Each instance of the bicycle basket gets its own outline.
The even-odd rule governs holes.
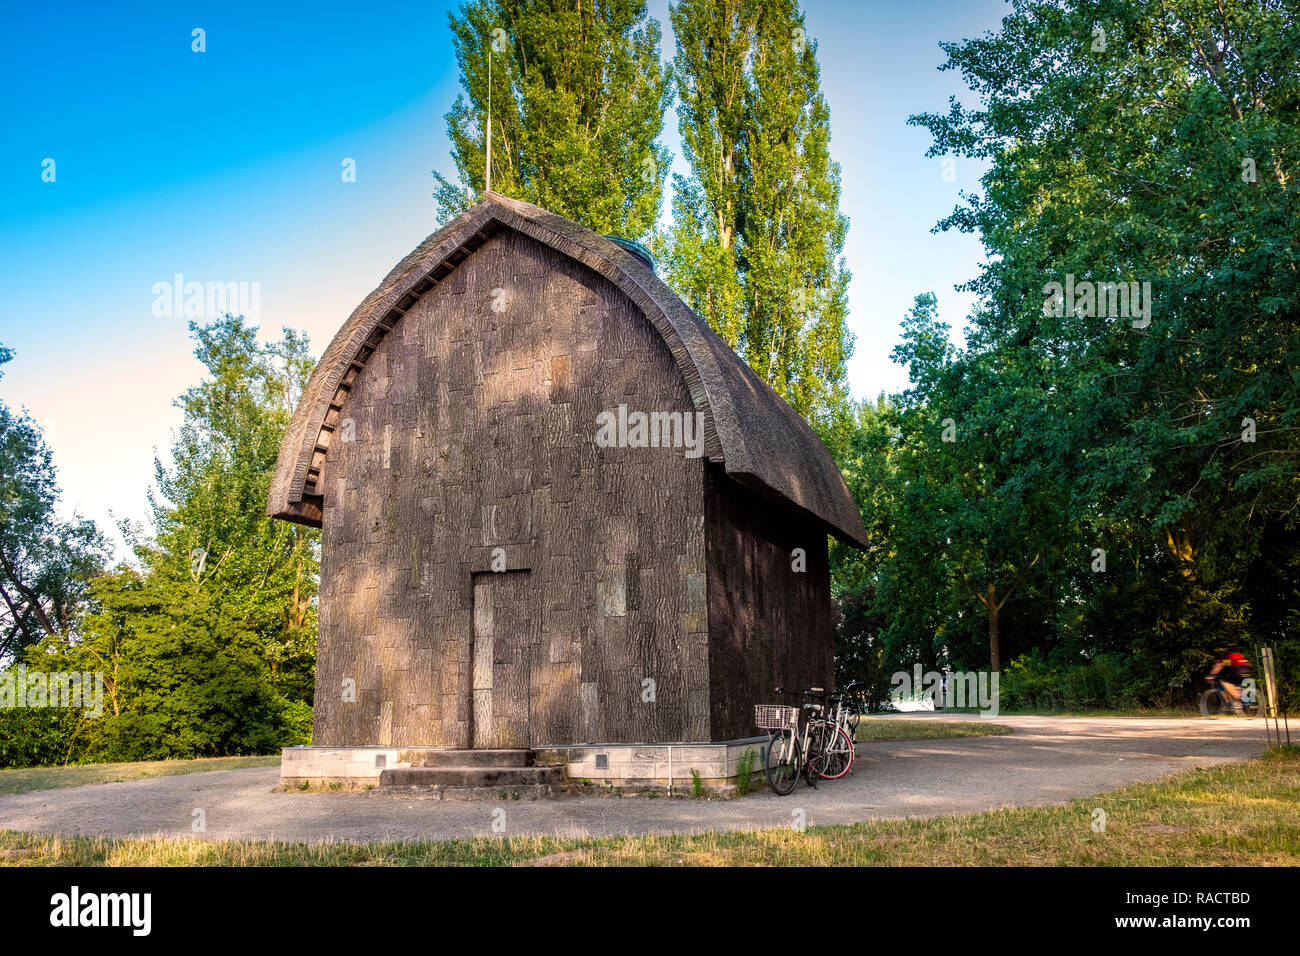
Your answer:
[[[782,730],[796,727],[799,712],[798,708],[791,706],[767,704],[755,705],[755,721],[758,728],[772,730]]]

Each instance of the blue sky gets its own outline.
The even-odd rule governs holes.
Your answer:
[[[351,311],[396,262],[436,227],[431,169],[452,172],[443,118],[459,88],[447,24],[448,3],[326,3],[176,3],[25,5],[11,7],[0,43],[0,74],[4,82],[0,209],[0,342],[18,353],[0,380],[0,400],[27,409],[46,429],[59,471],[65,513],[76,510],[109,528],[113,516],[143,520],[155,449],[165,454],[181,418],[171,401],[201,376],[184,318],[154,315],[154,285],[181,273],[186,281],[259,283],[261,327],[306,330],[318,355]],[[994,30],[1007,9],[1003,0],[927,0],[851,3],[805,0],[809,36],[816,42],[832,124],[832,153],[843,169],[842,210],[851,220],[845,252],[852,273],[850,325],[857,342],[849,373],[854,396],[867,398],[905,385],[905,372],[889,360],[901,319],[917,293],[936,291],[943,317],[960,328],[971,302],[952,288],[975,274],[983,253],[976,237],[929,233],[963,190],[976,190],[982,169],[958,160],[953,181],[945,181],[940,159],[925,159],[929,134],[905,124],[909,113],[945,109],[949,94],[970,100],[957,73],[937,71],[944,58],[937,44]],[[674,53],[666,0],[651,0],[650,13],[663,24],[665,60]],[[681,164],[675,116],[668,116],[663,142]],[[356,161],[356,183],[341,182],[343,159]],[[206,31],[206,53],[191,51],[193,29]],[[54,182],[42,181],[45,159],[54,159]]]

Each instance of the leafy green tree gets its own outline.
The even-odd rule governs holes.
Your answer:
[[[317,532],[266,517],[265,504],[280,442],[311,364],[306,340],[287,329],[280,340],[262,344],[243,318],[228,315],[206,326],[190,325],[207,376],[177,400],[185,418],[168,463],[156,462],[157,489],[149,494],[157,533],[151,538],[124,524],[140,569],[121,567],[98,578],[88,588],[89,611],[74,634],[48,636],[26,654],[28,668],[102,673],[106,708],[99,718],[72,710],[44,729],[49,738],[27,739],[6,760],[46,759],[55,750],[71,761],[129,760],[253,753],[308,740],[313,683],[319,553]]]
[[[319,567],[319,534],[312,529],[267,517],[264,509],[280,443],[312,365],[306,339],[286,328],[280,341],[261,345],[255,328],[229,315],[207,326],[190,325],[197,342],[196,354],[210,376],[177,399],[185,420],[172,449],[172,463],[155,462],[157,490],[149,493],[156,531],[154,540],[132,539],[146,573],[179,589],[205,591],[242,627],[257,635],[264,661],[276,686],[288,697],[305,702],[312,700],[316,622],[316,590]]]
[[[839,213],[840,173],[829,152],[830,115],[821,90],[815,43],[807,37],[803,15],[794,0],[684,0],[670,10],[677,43],[674,71],[679,98],[679,128],[691,176],[675,179],[674,226],[665,250],[667,280],[763,378],[838,449],[852,425],[845,375],[853,341],[846,328],[848,271],[841,256],[848,220]]]
[[[904,325],[903,343],[895,350],[895,360],[908,366],[913,387],[900,397],[899,439],[905,453],[898,472],[904,488],[895,518],[922,529],[923,538],[912,545],[925,551],[929,581],[936,570],[944,580],[941,592],[960,597],[947,613],[945,646],[951,656],[960,646],[956,631],[974,632],[975,610],[983,619],[989,665],[994,672],[1002,669],[1002,615],[1010,600],[1041,591],[1046,570],[1068,551],[1069,532],[1059,521],[1065,503],[1050,471],[1051,455],[1042,447],[1044,398],[1032,380],[995,353],[955,352],[948,342],[949,326],[938,318],[933,294],[920,296]]]
[[[1300,81],[1293,58],[1300,31],[1295,7],[1261,0],[1171,0],[1155,8],[1118,2],[1015,0],[999,32],[943,46],[982,104],[912,118],[936,137],[931,155],[950,153],[990,163],[981,194],[967,197],[940,226],[980,233],[989,261],[969,287],[979,295],[962,351],[951,353],[929,300],[918,301],[897,356],[911,369],[913,388],[858,422],[848,473],[874,476],[863,514],[876,546],[856,563],[842,559],[835,576],[852,594],[871,593],[888,648],[934,635],[951,661],[966,656],[974,631],[955,594],[980,595],[990,639],[1009,624],[1015,648],[992,659],[1029,698],[1086,704],[1140,700],[1163,702],[1202,671],[1214,646],[1261,639],[1294,648],[1286,633],[1296,560],[1298,341],[1300,203],[1295,189]],[[946,419],[955,440],[940,448],[934,437]]]
[[[87,586],[110,558],[110,548],[92,521],[75,517],[68,521],[59,520],[55,511],[59,492],[50,450],[45,444],[37,425],[25,414],[16,413],[0,401],[0,662],[11,660],[49,635],[71,636],[85,607]],[[0,366],[11,360],[13,352],[0,346]]]
[[[669,9],[676,40],[674,76],[678,100],[677,113],[684,157],[692,170],[689,176],[675,175],[671,240],[662,250],[668,282],[735,349],[744,339],[747,312],[738,250],[743,226],[742,195],[746,183],[745,130],[751,104],[749,57],[756,39],[759,5],[751,0],[724,0],[720,2],[683,2]]]
[[[944,661],[944,638],[953,608],[941,598],[950,593],[950,584],[935,547],[926,483],[918,478],[915,467],[920,459],[903,439],[903,416],[898,402],[882,394],[876,402],[864,402],[858,410],[856,427],[841,458],[847,485],[860,507],[869,545],[864,551],[837,542],[832,543],[833,592],[840,609],[835,651],[838,682],[867,681],[870,701],[881,704],[889,694],[889,675],[900,670],[910,673],[917,662],[929,671]]]
[[[440,221],[446,222],[469,206],[484,188],[490,57],[492,124],[492,189],[512,197],[531,202],[579,222],[596,231],[636,239],[648,235],[658,219],[669,154],[658,142],[671,93],[667,74],[660,60],[660,26],[648,16],[645,0],[549,1],[471,0],[449,16],[463,91],[445,118],[457,174],[454,179],[435,172]]]
[[[985,106],[913,117],[936,136],[932,154],[949,152],[990,161],[983,196],[971,197],[941,226],[981,232],[991,260],[973,287],[983,299],[972,333],[976,348],[1031,351],[1044,379],[1072,398],[1056,421],[1078,508],[1146,524],[1185,576],[1213,591],[1239,574],[1267,520],[1290,520],[1297,500],[1300,381],[1293,373],[1300,348],[1300,254],[1291,238],[1300,232],[1300,200],[1294,172],[1300,153],[1300,71],[1294,70],[1300,20],[1293,5],[1254,0],[1171,0],[1156,8],[1116,2],[1016,2],[997,35],[942,46]],[[1155,305],[1149,313],[1110,314],[1121,299],[1053,303],[1046,284],[1073,276],[1077,282],[1150,282]]]

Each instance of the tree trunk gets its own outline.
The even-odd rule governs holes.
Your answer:
[[[1195,566],[1196,532],[1195,528],[1177,528],[1168,526],[1163,529],[1165,534],[1167,550],[1174,559],[1182,576],[1189,580],[1195,580]]]
[[[56,636],[56,632],[41,604],[37,595],[23,584],[18,578],[11,564],[7,561],[0,560],[13,586],[25,600],[28,606],[35,614],[38,621],[48,636]],[[5,599],[8,603],[8,595]]]

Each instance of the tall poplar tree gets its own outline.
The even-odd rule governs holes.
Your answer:
[[[667,72],[660,60],[660,25],[648,16],[645,0],[473,0],[449,15],[463,91],[445,117],[457,173],[454,179],[435,172],[439,186],[434,194],[443,223],[470,206],[484,187],[490,55],[492,124],[492,189],[512,197],[537,204],[603,233],[644,239],[657,223],[669,155],[658,142],[671,93]]]
[[[667,275],[674,287],[772,387],[829,437],[848,421],[846,363],[853,347],[846,326],[848,272],[841,257],[848,221],[839,213],[840,173],[829,154],[829,112],[821,90],[815,43],[807,38],[803,14],[794,0],[684,0],[670,10],[677,41],[675,73],[679,95],[679,128],[691,175],[675,179],[674,225],[667,257]]]

